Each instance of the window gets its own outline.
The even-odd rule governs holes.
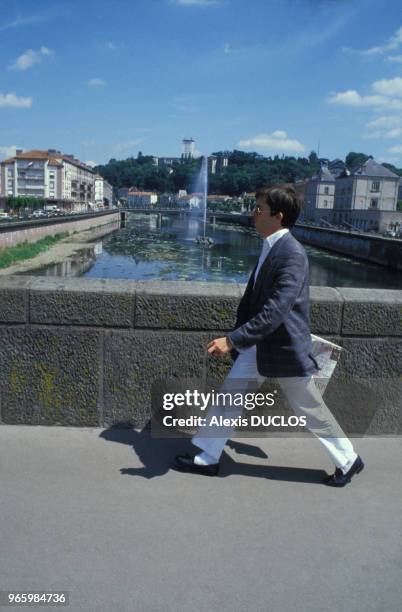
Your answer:
[[[324,189],[324,194],[327,195],[329,194],[329,188],[327,185]]]
[[[380,182],[378,181],[372,181],[371,187],[371,191],[374,192],[378,192],[380,189]]]
[[[49,187],[50,189],[54,189],[54,181],[50,181]]]
[[[378,199],[376,198],[372,198],[370,202],[370,208],[377,208],[378,206]]]
[[[328,206],[328,201],[326,200],[325,199],[323,203],[325,208],[329,207]]]

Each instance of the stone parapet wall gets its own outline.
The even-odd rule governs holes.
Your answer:
[[[0,418],[2,424],[29,424],[81,426],[107,426],[119,424],[143,425],[149,419],[152,383],[171,377],[204,379],[210,376],[221,379],[230,366],[230,360],[222,361],[207,354],[206,346],[209,341],[233,328],[237,306],[245,285],[196,282],[169,282],[78,279],[8,276],[0,279]],[[311,331],[341,344],[344,348],[339,364],[326,392],[326,401],[347,431],[360,429],[372,433],[402,433],[402,291],[317,287],[311,287]]]

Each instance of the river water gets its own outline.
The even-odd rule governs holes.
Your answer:
[[[255,264],[261,250],[261,240],[253,229],[231,224],[218,224],[215,228],[211,225],[207,225],[207,235],[214,239],[214,245],[210,248],[197,245],[194,238],[202,234],[202,221],[195,218],[172,216],[163,217],[160,224],[157,216],[133,214],[129,213],[125,227],[118,230],[103,239],[102,253],[83,275],[87,277],[102,278],[121,278],[137,280],[194,280],[232,282],[246,282]],[[317,286],[338,286],[384,288],[402,288],[402,274],[389,271],[382,267],[347,257],[334,254],[305,245],[310,264],[310,284]]]
[[[157,215],[144,215],[129,213],[125,226],[111,232],[97,242],[95,252],[90,256],[81,256],[70,261],[65,265],[57,265],[38,270],[34,274],[52,276],[73,276],[141,280],[179,280],[246,283],[261,250],[261,240],[252,228],[229,224],[207,225],[207,235],[215,241],[212,247],[202,247],[195,242],[195,238],[203,233],[202,221],[196,218],[173,216],[163,216],[160,223]],[[318,286],[402,289],[402,274],[390,271],[380,266],[321,250],[305,245],[310,264],[310,284]]]

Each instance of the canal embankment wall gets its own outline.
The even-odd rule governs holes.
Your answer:
[[[292,229],[293,235],[302,243],[321,248],[327,249],[334,252],[354,257],[385,266],[391,270],[402,271],[402,240],[374,235],[373,236],[352,232],[316,227],[298,225]]]
[[[78,215],[74,216],[28,221],[24,223],[12,224],[3,224],[0,228],[0,248],[12,247],[25,242],[31,243],[59,233],[66,233],[70,234],[87,230],[96,227],[120,221],[120,211],[108,212],[95,213]]]
[[[245,285],[196,282],[170,282],[78,279],[8,276],[0,279],[0,418],[3,425],[14,424],[82,426],[145,425],[150,415],[152,385],[155,381],[173,378],[222,379],[230,366],[230,360],[224,361],[208,355],[205,348],[208,342],[234,328],[236,308]],[[326,401],[347,432],[402,434],[402,291],[341,288],[311,287],[311,331],[343,346],[340,362],[325,392]]]

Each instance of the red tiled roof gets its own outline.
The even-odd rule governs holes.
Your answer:
[[[91,168],[78,160],[71,157],[55,151],[34,150],[36,149],[20,153],[13,157],[5,160],[1,163],[10,163],[18,159],[35,160],[35,159],[48,160],[53,165],[62,165],[61,160],[66,161],[80,168],[93,172]]]

